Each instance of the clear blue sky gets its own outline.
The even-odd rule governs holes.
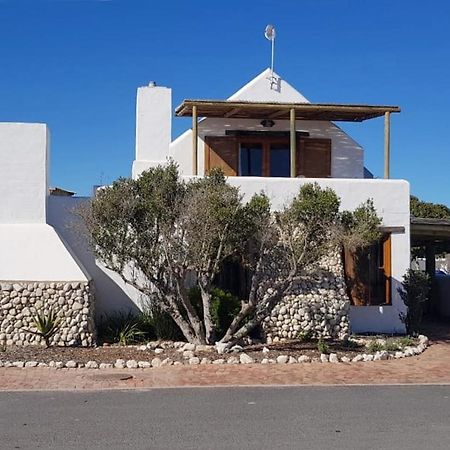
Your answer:
[[[228,0],[224,1],[166,0],[0,0],[0,121],[48,122],[52,136],[52,184],[77,191],[81,195],[90,193],[92,184],[105,183],[130,174],[134,151],[136,88],[152,80],[173,88],[174,107],[185,98],[225,98],[269,65],[269,42],[262,37],[265,25],[272,22],[277,28],[276,70],[312,101],[385,104],[401,105],[403,112],[392,119],[392,177],[409,179],[413,193],[426,200],[450,204],[450,1],[384,0]],[[366,150],[365,165],[380,177],[383,169],[383,119],[343,126]],[[174,119],[174,137],[190,125],[188,120]]]

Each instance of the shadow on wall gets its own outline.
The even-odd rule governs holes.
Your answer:
[[[96,303],[95,308],[96,320],[100,319],[103,315],[113,313],[117,311],[132,312],[137,312],[139,309],[137,305],[142,305],[145,300],[142,294],[130,286],[126,285],[118,275],[111,271],[101,266],[95,259],[86,241],[82,235],[82,226],[80,220],[73,214],[72,210],[87,200],[86,198],[49,196],[48,201],[48,223],[53,226],[68,247],[68,250],[78,259],[94,282]]]

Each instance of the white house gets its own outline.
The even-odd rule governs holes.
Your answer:
[[[187,100],[176,109],[176,116],[193,116],[193,127],[171,142],[171,131],[173,111],[171,89],[152,85],[139,88],[137,94],[136,131],[136,155],[132,167],[132,176],[137,178],[143,170],[174,158],[184,176],[203,175],[213,167],[222,167],[230,183],[239,187],[246,198],[263,190],[271,199],[274,208],[280,208],[297,192],[302,184],[313,181],[334,189],[341,199],[343,209],[352,209],[371,197],[383,222],[385,240],[370,251],[372,264],[365,268],[367,280],[355,280],[355,263],[348,254],[345,261],[346,277],[360,284],[359,289],[350,289],[349,294],[353,304],[350,313],[352,331],[403,332],[405,328],[399,319],[399,312],[405,310],[396,290],[409,266],[410,243],[409,232],[409,185],[406,181],[389,179],[389,114],[401,111],[397,107],[357,105],[328,105],[311,103],[285,80],[267,69],[225,101]],[[143,300],[137,292],[95,261],[86,243],[81,241],[75,229],[67,225],[73,222],[73,207],[84,200],[76,197],[48,195],[48,133],[45,124],[0,124],[0,203],[0,268],[1,302],[9,305],[12,286],[27,291],[40,283],[51,283],[49,297],[60,299],[65,284],[74,282],[72,305],[80,295],[78,283],[95,288],[96,314],[140,306]],[[384,115],[386,124],[385,169],[386,179],[365,179],[363,148],[333,122],[342,120],[360,121]],[[24,340],[11,327],[13,304],[0,319],[0,338],[18,341]],[[82,340],[80,330],[70,330],[71,324],[62,341]],[[85,316],[92,317],[93,309],[90,302]],[[34,289],[26,298],[38,296]],[[82,336],[86,337],[91,330],[85,329]]]

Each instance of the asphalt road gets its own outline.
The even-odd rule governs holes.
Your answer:
[[[446,449],[450,449],[450,386],[429,386],[391,387],[210,388],[182,389],[165,389],[146,391],[68,392],[0,393],[0,449],[204,449],[390,449]]]

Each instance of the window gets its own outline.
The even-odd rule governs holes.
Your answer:
[[[240,176],[263,176],[263,148],[262,144],[254,143],[256,144],[240,144]]]
[[[269,173],[269,177],[290,177],[290,149],[288,145],[284,144],[270,144]]]

